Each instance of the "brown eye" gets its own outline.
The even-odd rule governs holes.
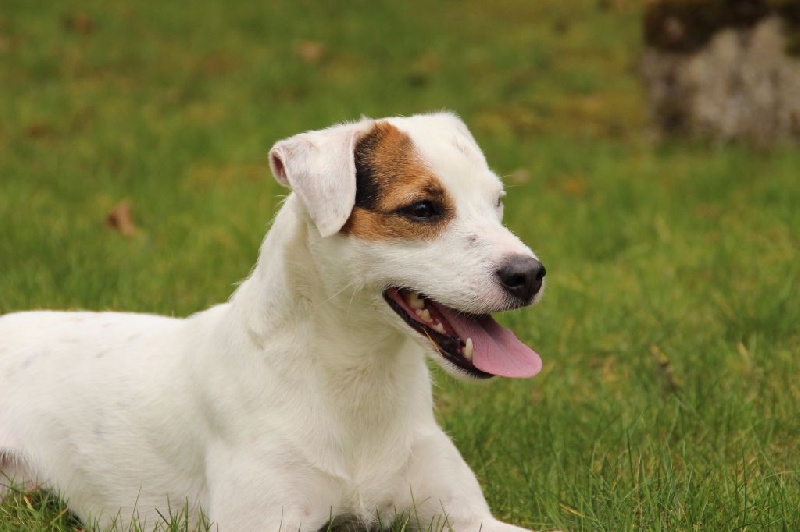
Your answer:
[[[423,200],[421,201],[415,202],[400,209],[398,212],[404,216],[416,221],[431,221],[440,217],[443,213],[443,209],[441,205],[435,202],[428,200]]]

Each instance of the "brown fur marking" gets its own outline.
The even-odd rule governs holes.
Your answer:
[[[409,136],[387,122],[378,122],[372,131],[360,140],[356,149],[356,162],[358,170],[358,189],[355,208],[341,231],[366,240],[425,240],[435,238],[455,215],[454,203],[439,180],[421,161]],[[421,221],[412,219],[398,211],[402,208],[423,200],[431,201],[442,207],[442,214],[434,220]]]

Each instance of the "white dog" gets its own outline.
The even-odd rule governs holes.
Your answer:
[[[464,124],[455,115],[442,113],[380,120],[369,119],[296,135],[276,143],[269,155],[276,180],[292,189],[263,243],[257,265],[228,302],[184,319],[137,314],[45,311],[13,314],[0,318],[0,467],[8,480],[56,489],[80,517],[101,527],[135,518],[150,527],[175,509],[186,508],[194,520],[202,513],[222,531],[275,530],[318,530],[332,520],[355,520],[370,528],[406,515],[412,528],[447,527],[457,531],[520,531],[493,518],[473,473],[435,421],[426,352],[454,374],[470,377],[529,377],[541,370],[540,358],[488,314],[531,304],[541,291],[545,270],[532,251],[501,224],[503,187]]]

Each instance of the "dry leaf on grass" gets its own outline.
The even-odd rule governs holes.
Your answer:
[[[202,61],[201,66],[203,73],[208,76],[218,76],[228,74],[236,70],[237,66],[237,62],[236,57],[230,54],[220,53],[215,53],[205,57]]]
[[[137,229],[133,221],[131,204],[126,199],[115,205],[106,217],[104,222],[106,226],[117,231],[127,238],[136,235]]]
[[[69,14],[62,16],[62,25],[66,30],[75,32],[84,35],[88,35],[93,33],[95,29],[95,22],[93,18],[87,14],[82,12],[76,12],[78,13]]]
[[[313,41],[303,41],[296,46],[296,53],[305,64],[318,64],[325,58],[326,52],[326,47],[324,43]]]
[[[42,122],[36,122],[27,126],[24,131],[26,137],[33,139],[43,139],[55,137],[55,132],[53,128],[50,124]]]

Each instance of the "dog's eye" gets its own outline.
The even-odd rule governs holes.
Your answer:
[[[428,221],[432,219],[437,218],[442,214],[442,207],[438,204],[429,200],[423,200],[411,204],[404,207],[399,210],[400,214],[412,219],[420,221]]]

